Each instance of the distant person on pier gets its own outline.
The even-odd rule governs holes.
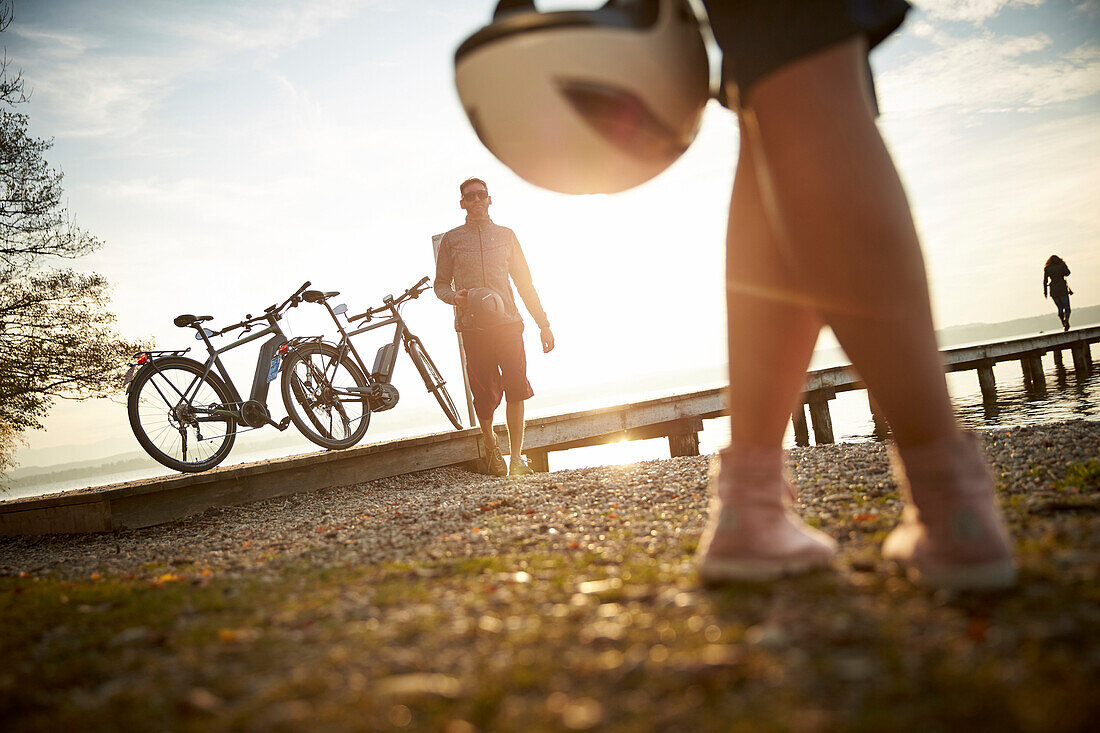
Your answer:
[[[554,349],[554,337],[534,286],[528,264],[514,231],[493,222],[487,213],[492,201],[485,182],[478,178],[470,178],[460,184],[460,207],[466,211],[466,223],[447,232],[440,242],[434,288],[439,299],[456,307],[456,329],[462,334],[468,374],[476,413],[487,450],[486,467],[490,475],[525,475],[533,472],[522,456],[524,433],[524,401],[535,394],[527,377],[522,318],[517,307],[509,279],[514,283],[526,307],[540,328],[540,340],[544,354]],[[506,417],[511,457],[509,466],[505,462],[493,430],[494,414],[503,397],[506,402]]]
[[[1049,296],[1057,306],[1059,318],[1063,325],[1064,332],[1070,329],[1070,317],[1071,309],[1069,296],[1074,293],[1069,287],[1066,279],[1071,273],[1065,262],[1058,255],[1051,255],[1046,262],[1044,269],[1043,288],[1044,298],[1048,297],[1048,283],[1049,285]]]
[[[721,101],[740,116],[739,152],[728,225],[726,270],[731,446],[721,452],[711,484],[712,506],[696,556],[704,582],[763,580],[831,565],[837,543],[787,509],[793,492],[783,474],[783,438],[821,328],[830,326],[890,424],[897,442],[899,477],[908,503],[899,526],[884,540],[883,554],[935,587],[996,589],[1015,582],[1013,555],[980,441],[956,424],[934,333],[923,258],[905,192],[876,124],[877,111],[867,52],[899,26],[909,7],[905,1],[704,0],[710,24],[723,56]],[[707,97],[707,64],[699,29],[680,0],[614,0],[596,11],[539,15],[531,2],[503,2],[493,25],[470,37],[456,52],[456,82],[477,134],[502,160],[536,184],[572,193],[607,193],[631,187],[660,172],[689,144]],[[700,89],[698,101],[678,106],[682,89]],[[694,117],[669,118],[671,109],[687,109]],[[673,216],[684,217],[683,206],[669,206]],[[688,58],[699,60],[677,79]]]

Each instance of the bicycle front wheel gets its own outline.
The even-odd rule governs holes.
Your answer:
[[[340,449],[352,446],[362,439],[369,425],[370,413],[367,391],[369,383],[358,367],[346,354],[341,357],[334,346],[323,343],[307,343],[296,348],[286,357],[281,382],[282,398],[288,414],[295,426],[307,439],[327,449]]]
[[[195,361],[183,358],[163,358],[149,363],[140,370],[131,383],[127,407],[131,427],[140,445],[153,458],[165,466],[181,472],[201,472],[217,465],[228,455],[235,441],[236,423],[231,406],[231,398],[224,384]]]
[[[447,417],[456,429],[461,430],[464,426],[452,399],[445,387],[445,381],[441,376],[438,369],[418,339],[414,338],[406,342],[407,351],[423,379],[427,390],[434,396]]]

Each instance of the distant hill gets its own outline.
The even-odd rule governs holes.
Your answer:
[[[937,335],[941,348],[977,342],[1001,340],[1024,335],[1061,331],[1062,327],[1057,317],[1055,308],[1052,304],[1049,314],[995,323],[976,323],[954,326],[938,330]],[[1072,309],[1071,327],[1076,328],[1100,323],[1100,305]]]

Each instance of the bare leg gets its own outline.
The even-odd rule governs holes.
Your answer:
[[[485,446],[485,467],[488,475],[501,476],[507,475],[507,466],[499,450],[497,437],[493,429],[493,415],[486,419],[478,418]]]
[[[491,452],[491,450],[497,446],[497,439],[493,427],[493,416],[486,419],[479,418],[479,424],[485,445],[487,451]]]
[[[731,443],[772,447],[779,447],[805,380],[805,373],[821,324],[818,316],[798,290],[780,244],[772,233],[760,195],[753,152],[742,124],[741,145],[730,208],[726,260],[731,436]]]
[[[865,41],[853,38],[774,72],[751,89],[743,118],[755,153],[762,195],[771,220],[783,223],[776,231],[798,276],[802,291],[831,327],[884,412],[900,444],[923,444],[954,435],[957,430],[947,393],[942,364],[934,336],[923,260],[904,190],[873,120],[865,74]]]
[[[712,498],[706,527],[698,548],[700,576],[707,582],[764,580],[827,566],[835,552],[835,541],[804,524],[785,507],[791,492],[783,476],[782,438],[805,379],[805,371],[820,328],[818,316],[797,289],[760,197],[755,159],[747,133],[742,128],[741,147],[731,204],[727,240],[727,283],[731,446],[720,454],[712,480]]]
[[[510,452],[513,463],[521,457],[524,438],[524,401],[506,402],[506,420],[508,429]]]
[[[923,259],[904,190],[874,122],[866,81],[864,41],[855,39],[826,49],[770,75],[750,91],[743,117],[756,158],[759,185],[774,230],[787,250],[801,288],[829,324],[882,409],[895,434],[911,502],[901,523],[883,543],[883,556],[904,563],[933,585],[957,588],[996,588],[1012,584],[1015,575],[1009,538],[993,500],[992,485],[978,440],[960,433],[953,416],[932,323]]]

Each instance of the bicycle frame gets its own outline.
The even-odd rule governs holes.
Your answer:
[[[259,353],[249,400],[254,400],[266,404],[266,399],[270,384],[267,378],[267,371],[276,350],[288,340],[273,315],[268,317],[269,325],[257,332],[239,339],[219,349],[215,348],[204,329],[200,329],[198,333],[204,342],[210,355],[204,364],[204,378],[214,367],[237,404],[244,402],[220,358],[222,354],[271,334],[276,336],[262,345]]]
[[[210,339],[213,333],[202,327],[197,327],[196,337],[203,341],[209,354],[208,358],[203,364],[203,373],[195,378],[180,396],[182,400],[191,401],[205,379],[215,369],[231,397],[231,404],[223,406],[237,409],[211,409],[195,406],[195,412],[211,416],[231,416],[240,426],[257,428],[269,423],[280,428],[280,424],[271,420],[267,408],[267,396],[270,386],[268,376],[274,354],[279,347],[289,342],[279,325],[277,312],[266,315],[268,325],[259,331],[239,339],[219,349],[214,346]],[[259,352],[249,401],[244,400],[220,358],[222,354],[269,335],[274,336],[262,345]],[[263,406],[263,415],[250,420],[244,414],[245,404],[256,402]],[[155,372],[160,372],[155,358],[149,362]],[[212,417],[196,418],[199,422],[208,422],[217,419]],[[154,384],[154,388],[160,393],[159,385]]]
[[[342,336],[336,346],[341,357],[349,352],[369,382],[387,384],[391,381],[398,353],[398,346],[417,337],[410,332],[405,321],[400,314],[401,304],[395,303],[393,298],[389,296],[383,300],[391,314],[382,321],[355,328],[349,332],[339,321],[337,315],[326,300],[324,304]],[[380,347],[373,369],[369,369],[351,341],[351,337],[391,325],[396,325],[392,342]]]

